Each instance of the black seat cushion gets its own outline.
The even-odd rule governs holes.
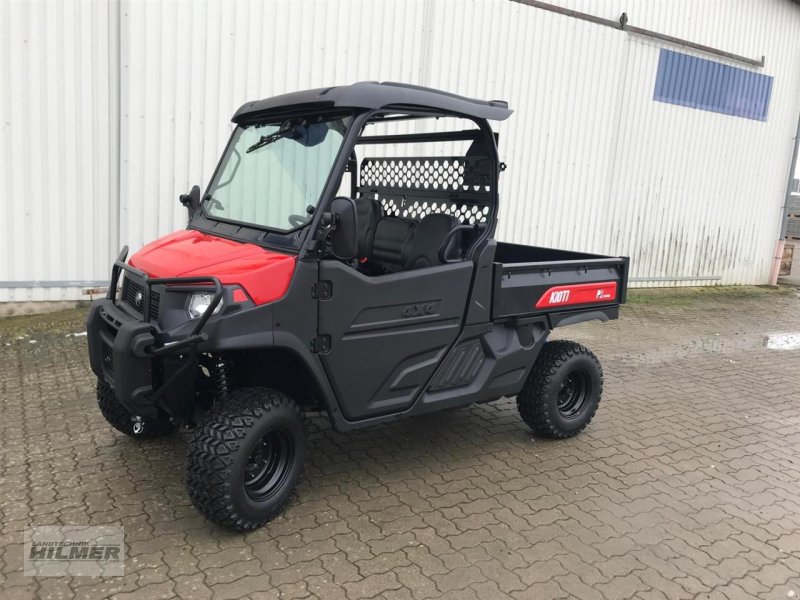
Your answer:
[[[407,261],[410,243],[414,235],[414,230],[416,226],[416,221],[394,217],[382,217],[377,224],[371,254],[367,257],[370,261],[379,265],[387,272],[394,272],[402,269]]]
[[[417,226],[410,244],[404,266],[406,270],[421,268],[443,264],[439,256],[439,251],[448,233],[460,224],[456,217],[446,214],[431,214],[424,217]],[[445,252],[445,258],[456,258],[460,252],[459,232],[451,237]]]
[[[374,199],[366,197],[360,197],[355,200],[356,205],[358,234],[357,257],[360,259],[367,259],[371,256],[377,225],[383,214],[382,209],[378,201]]]

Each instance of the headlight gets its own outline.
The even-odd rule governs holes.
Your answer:
[[[188,312],[191,319],[197,318],[205,314],[212,302],[214,297],[214,293],[204,292],[194,293],[190,296],[188,307]],[[212,314],[217,314],[222,307],[223,303],[222,298],[214,310]]]

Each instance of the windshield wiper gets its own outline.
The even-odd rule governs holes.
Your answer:
[[[267,145],[271,144],[280,139],[288,136],[292,132],[288,131],[279,131],[267,136],[263,136],[254,144],[247,149],[246,153],[250,153],[258,149]]]
[[[246,153],[250,153],[260,148],[273,143],[285,137],[290,137],[293,139],[298,137],[298,133],[295,128],[295,125],[290,121],[285,121],[275,133],[265,136],[261,136],[259,140],[247,149]]]

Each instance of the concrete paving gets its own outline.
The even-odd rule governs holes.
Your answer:
[[[82,332],[81,313],[73,312],[0,320],[0,598],[439,598],[468,599],[633,598],[789,598],[800,595],[800,350],[771,350],[765,344],[767,334],[800,332],[800,290],[743,288],[636,293],[618,322],[567,327],[558,334],[587,344],[599,354],[605,368],[605,394],[595,420],[580,437],[556,442],[534,439],[519,418],[511,399],[348,434],[335,433],[323,417],[310,419],[309,460],[304,478],[286,513],[264,529],[244,536],[227,532],[204,521],[191,507],[182,485],[186,434],[155,441],[131,440],[109,428],[97,410],[83,337],[66,336]],[[52,524],[122,524],[126,532],[125,576],[105,579],[25,577],[22,571],[24,528]]]

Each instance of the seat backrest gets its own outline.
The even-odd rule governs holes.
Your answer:
[[[377,224],[371,253],[368,257],[371,262],[376,263],[389,272],[397,271],[403,269],[407,261],[409,247],[414,235],[414,230],[417,224],[414,220],[395,217],[382,217]]]
[[[355,200],[359,232],[357,257],[367,264],[363,267],[374,274],[395,272],[420,268],[442,264],[438,251],[449,232],[461,224],[456,217],[441,212],[425,216],[421,221],[398,217],[383,216],[383,211],[378,201],[368,197],[360,197]],[[452,236],[445,252],[446,257],[456,258],[461,252],[461,237],[460,232]]]
[[[383,214],[381,207],[378,201],[374,199],[366,197],[360,197],[355,199],[356,207],[358,233],[357,258],[369,258],[371,257],[377,225]]]
[[[404,263],[404,270],[415,269],[444,264],[440,258],[439,251],[447,235],[460,224],[457,218],[451,215],[442,213],[436,213],[425,216],[417,225],[410,243]],[[445,257],[455,258],[461,253],[460,232],[452,236],[445,251]]]

